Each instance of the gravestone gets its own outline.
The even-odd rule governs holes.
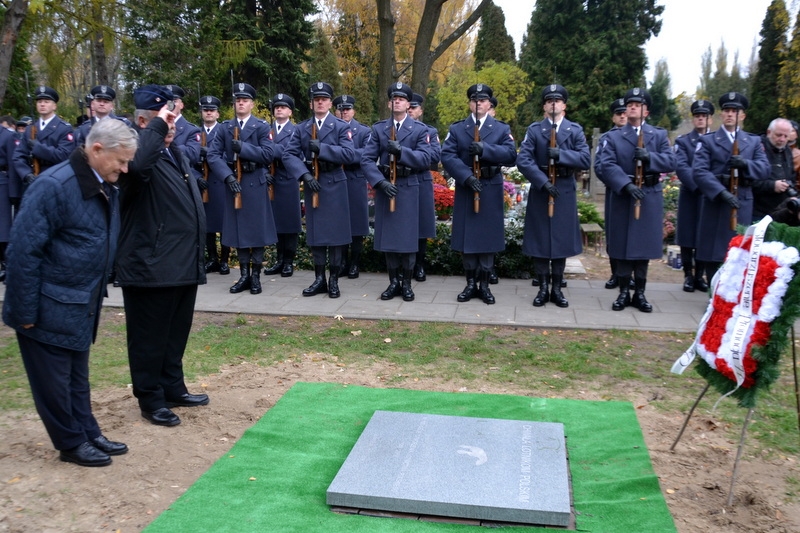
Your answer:
[[[376,411],[327,490],[327,503],[331,506],[418,515],[565,527],[571,525],[570,487],[563,424],[555,423],[462,417],[383,411]]]

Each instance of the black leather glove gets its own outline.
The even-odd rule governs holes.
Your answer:
[[[383,180],[376,183],[375,187],[383,193],[389,198],[393,198],[397,195],[398,191],[397,187],[387,180]]]
[[[204,191],[208,189],[208,183],[205,179],[199,178],[197,181],[200,191]]]
[[[23,185],[28,186],[38,177],[32,173],[29,173],[24,177],[22,181]]]
[[[27,141],[31,151],[39,144],[39,140],[38,139],[34,139],[28,138]]]
[[[232,140],[232,151],[238,154],[241,153],[242,147],[242,141],[238,140]]]
[[[321,190],[321,186],[317,180],[315,180],[313,176],[309,173],[305,173],[301,178],[305,187],[307,191],[315,192],[319,192]]]
[[[548,181],[546,181],[542,189],[543,190],[545,191],[554,199],[559,197],[559,191],[555,185]]]
[[[747,163],[745,159],[740,155],[731,155],[728,161],[728,167],[732,169],[747,169]]]
[[[318,139],[311,139],[313,140],[309,140],[309,148],[312,154],[319,154],[320,152],[320,140]]]
[[[208,150],[206,146],[201,146],[200,149],[200,160],[201,162],[206,160]]]
[[[465,186],[471,189],[476,192],[482,192],[482,186],[479,179],[473,176],[469,176],[465,181]]]
[[[387,150],[389,154],[397,156],[398,160],[400,158],[402,151],[402,147],[399,141],[395,141],[389,140],[388,143]]]
[[[559,161],[560,153],[560,152],[559,148],[555,147],[548,147],[547,152],[547,157],[557,163]]]
[[[469,149],[469,155],[474,156],[476,155],[480,157],[483,153],[483,142],[475,141],[470,144]]]
[[[269,186],[274,185],[275,181],[275,177],[271,174],[268,172],[267,171],[266,178],[267,183]]]
[[[629,183],[624,186],[623,190],[632,197],[639,200],[643,199],[645,195],[643,190],[641,188],[637,187],[632,183]]]
[[[737,197],[733,195],[730,191],[724,190],[716,197],[719,199],[728,204],[732,208],[737,209],[740,207],[740,203]]]
[[[634,160],[642,161],[643,165],[649,164],[650,160],[650,155],[649,151],[645,148],[636,147],[634,151]]]
[[[224,182],[227,184],[229,189],[235,194],[241,193],[241,188],[234,175],[231,174],[225,178]]]

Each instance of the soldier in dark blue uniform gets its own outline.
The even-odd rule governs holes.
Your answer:
[[[378,191],[375,200],[375,249],[385,253],[390,284],[381,295],[381,300],[389,300],[401,294],[404,301],[412,301],[415,297],[411,285],[419,238],[420,205],[419,194],[423,174],[429,170],[432,153],[428,127],[407,115],[413,92],[408,85],[398,82],[388,88],[389,107],[392,111],[390,118],[374,124],[362,156],[361,165],[369,183]],[[393,156],[396,170],[395,183],[391,183],[391,160]],[[393,133],[396,140],[390,140]]]
[[[224,176],[219,176],[212,173],[208,160],[208,152],[217,134],[222,129],[218,121],[221,100],[209,94],[200,98],[201,115],[203,122],[200,134],[200,144],[199,161],[195,166],[195,171],[199,172],[198,183],[204,195],[204,206],[206,214],[206,248],[207,260],[205,264],[205,269],[207,273],[217,272],[222,275],[230,274],[229,260],[230,256],[230,247],[221,243],[219,254],[217,248],[217,236],[222,234],[225,205],[228,189],[224,181]]]
[[[692,168],[695,152],[701,136],[707,134],[716,108],[710,101],[701,99],[692,103],[691,107],[693,130],[687,134],[679,136],[675,141],[674,148],[676,156],[676,174],[681,182],[678,203],[676,241],[681,250],[682,263],[685,275],[683,291],[692,292],[696,289],[705,292],[709,289],[704,277],[705,267],[704,262],[695,260],[694,255],[700,227],[700,213],[703,201],[703,197],[694,178]]]
[[[297,179],[289,173],[283,161],[283,156],[291,140],[296,133],[296,126],[290,119],[295,107],[294,98],[279,92],[271,101],[274,120],[272,126],[273,145],[275,153],[272,167],[275,171],[274,175],[272,208],[276,226],[278,241],[276,247],[276,263],[264,272],[270,276],[280,273],[281,277],[292,277],[294,270],[293,262],[296,255],[299,234],[302,229],[302,222],[300,198],[300,189]]]
[[[737,209],[737,223],[746,226],[752,223],[753,202],[752,181],[767,179],[771,171],[760,138],[739,129],[745,118],[749,103],[746,97],[738,93],[730,92],[719,98],[722,126],[716,131],[700,137],[700,142],[697,146],[692,167],[695,181],[704,197],[700,218],[700,225],[703,229],[696,243],[696,259],[707,263],[706,270],[710,282],[725,257],[730,239],[736,235],[736,231],[730,228],[732,209]],[[738,186],[737,195],[730,192],[730,177],[734,168],[738,174]],[[733,155],[734,142],[736,142],[739,154]]]
[[[675,158],[665,130],[648,125],[644,122],[651,104],[650,94],[640,88],[633,88],[626,93],[627,125],[608,133],[599,156],[602,180],[611,191],[609,200],[607,230],[609,255],[617,260],[616,274],[619,282],[620,295],[612,305],[612,310],[619,311],[631,304],[643,312],[652,312],[652,306],[645,298],[646,280],[650,259],[660,259],[663,255],[663,199],[661,174],[675,171]],[[635,168],[641,164],[643,177],[641,188],[634,183]],[[629,283],[632,273],[635,279],[635,293],[632,300],[629,293]],[[638,146],[640,130],[643,137],[643,147]]]
[[[489,287],[489,279],[495,254],[505,249],[503,177],[501,171],[501,166],[513,166],[516,160],[516,146],[508,125],[491,117],[488,113],[493,90],[485,84],[475,84],[466,91],[469,99],[470,117],[451,125],[442,147],[442,165],[456,183],[455,200],[452,225],[451,248],[461,252],[467,281],[465,289],[458,296],[458,301],[465,302],[478,295],[487,304],[496,303]],[[480,179],[476,176],[474,170],[476,163],[480,171]],[[477,127],[480,140],[474,140]],[[475,283],[479,278],[479,288]]]
[[[249,289],[252,295],[262,293],[260,274],[264,259],[264,247],[278,242],[271,204],[268,200],[268,183],[273,179],[266,170],[273,159],[273,144],[270,138],[269,126],[251,114],[256,96],[256,90],[247,83],[234,84],[235,118],[222,124],[208,152],[208,162],[213,176],[218,179],[222,178],[228,188],[225,199],[221,244],[236,248],[240,266],[240,279],[229,289],[234,294]],[[236,210],[236,195],[240,196],[241,208]],[[241,165],[241,181],[236,174]]]
[[[363,241],[365,236],[369,235],[368,188],[366,179],[362,171],[360,162],[364,148],[371,131],[369,127],[358,122],[355,118],[355,98],[350,95],[339,95],[333,101],[333,105],[339,111],[341,118],[349,125],[358,163],[344,166],[345,173],[347,177],[348,196],[352,241],[349,247],[350,257],[347,261],[347,245],[343,251],[343,267],[341,275],[346,274],[349,279],[355,279],[359,277],[360,259],[363,249]]]
[[[172,92],[173,96],[174,107],[173,111],[176,115],[175,126],[175,137],[173,141],[173,145],[181,150],[187,158],[193,167],[199,163],[200,159],[200,128],[196,125],[187,121],[182,115],[182,111],[185,106],[184,100],[185,92],[182,88],[176,85],[166,85],[165,87]],[[196,172],[195,177],[200,177]]]
[[[330,298],[339,298],[338,278],[342,263],[343,247],[351,242],[350,214],[347,184],[347,177],[341,165],[352,165],[357,163],[351,132],[347,124],[330,113],[333,95],[332,85],[322,82],[316,82],[309,89],[313,117],[298,124],[282,159],[290,176],[303,182],[304,189],[307,244],[311,247],[315,268],[315,281],[303,291],[303,296],[311,296],[327,292]],[[326,262],[330,269],[329,280],[325,279]],[[315,194],[318,200],[317,208],[312,205]],[[314,176],[316,159],[319,176]],[[317,139],[311,138],[315,130]]]
[[[610,106],[611,118],[614,128],[611,129],[621,128],[627,123],[627,111],[624,98],[619,98],[614,100]],[[602,180],[602,170],[599,166],[599,155],[608,132],[605,132],[600,138],[595,154],[594,171],[598,179]],[[609,257],[611,274],[609,279],[605,284],[605,289],[614,289],[618,287],[618,280],[615,273],[616,269],[616,259]],[[604,229],[607,236],[608,233],[609,202],[611,193],[610,189],[606,188],[604,198]],[[535,277],[532,284],[536,285],[538,283]],[[631,288],[634,288],[632,278],[631,280]]]
[[[17,141],[15,133],[3,127],[0,127],[0,282],[5,281],[6,271],[5,250],[9,241],[12,222],[12,208],[14,204],[18,205],[19,193],[17,189],[16,196],[12,197],[10,174],[12,170],[11,165]]]
[[[110,118],[122,121],[127,125],[132,127],[131,123],[127,118],[114,115],[114,103],[116,96],[114,89],[106,85],[99,85],[92,88],[87,98],[89,100],[90,118],[82,123],[75,131],[75,141],[77,146],[82,146],[87,135],[92,126],[102,119]]]
[[[591,158],[589,149],[581,126],[565,118],[566,104],[568,96],[567,90],[561,85],[553,84],[544,88],[542,95],[543,110],[547,118],[529,125],[517,159],[517,167],[531,183],[526,211],[522,253],[533,258],[535,274],[539,281],[539,291],[532,303],[538,308],[550,300],[560,307],[568,307],[568,302],[561,289],[567,257],[578,255],[582,250],[579,221],[577,211],[576,172],[589,168]],[[548,170],[550,164],[556,165],[555,184],[549,180]],[[550,147],[552,127],[556,128],[556,147]],[[553,214],[549,217],[549,206],[552,201]],[[548,284],[552,280],[552,290],[548,291]]]
[[[436,218],[433,188],[433,178],[430,171],[426,171],[422,176],[419,195],[419,240],[413,275],[416,281],[421,282],[426,281],[425,260],[428,239],[436,237]],[[432,156],[430,170],[438,170],[441,157],[441,147],[437,129],[426,125],[429,133]],[[424,97],[417,93],[413,93],[408,113],[413,119],[422,122]]]
[[[60,96],[54,89],[44,86],[38,86],[35,96],[37,111],[40,117],[27,127],[23,135],[19,139],[14,154],[13,165],[16,176],[21,179],[23,188],[33,182],[37,175],[35,165],[39,173],[67,159],[75,147],[75,139],[72,126],[56,115],[57,105]]]

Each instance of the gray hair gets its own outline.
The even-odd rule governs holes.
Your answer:
[[[134,113],[134,123],[137,124],[139,123],[139,117],[143,117],[145,120],[145,124],[149,123],[154,117],[158,115],[159,110],[136,109]]]
[[[106,118],[96,123],[91,129],[85,140],[85,145],[87,148],[96,143],[101,144],[105,149],[114,150],[119,148],[136,150],[138,146],[138,136],[137,132],[120,120],[112,118]]]
[[[769,125],[767,129],[773,132],[778,125],[786,125],[789,129],[793,129],[793,126],[789,120],[781,117],[779,117],[772,120]]]

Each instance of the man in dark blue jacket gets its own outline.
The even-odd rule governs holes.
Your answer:
[[[103,436],[91,410],[88,358],[90,346],[96,336],[107,277],[113,264],[120,224],[118,191],[112,186],[134,156],[137,144],[137,135],[121,121],[106,121],[94,128],[86,138],[86,147],[73,152],[68,160],[47,170],[29,188],[13,229],[8,250],[8,266],[3,314],[3,321],[15,330],[37,410],[62,461],[71,462],[84,466],[104,466],[112,463],[109,456],[124,454],[128,449],[125,444],[110,441]]]

